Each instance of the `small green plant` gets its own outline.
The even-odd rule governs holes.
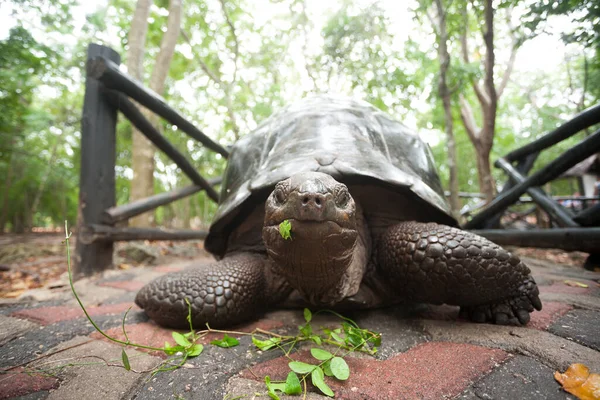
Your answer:
[[[279,230],[282,237],[285,240],[289,239],[292,240],[291,233],[291,222],[288,220],[283,220],[279,225]]]
[[[198,341],[209,333],[223,333],[223,337],[209,342],[213,345],[224,348],[239,346],[239,340],[232,336],[251,335],[253,344],[260,350],[265,351],[276,348],[281,349],[286,357],[290,360],[288,364],[290,370],[285,381],[272,381],[268,375],[264,377],[268,395],[275,400],[279,400],[278,392],[293,395],[306,394],[307,390],[306,382],[309,377],[313,385],[327,396],[334,396],[334,393],[325,381],[325,375],[341,381],[349,379],[350,369],[344,357],[351,352],[359,351],[374,355],[381,343],[381,335],[360,327],[352,320],[330,310],[322,310],[315,313],[330,313],[342,319],[341,327],[334,329],[322,328],[319,333],[314,330],[311,322],[314,314],[308,309],[304,309],[304,323],[298,327],[298,334],[294,336],[286,336],[257,328],[251,333],[210,329],[208,325],[206,330],[195,331],[192,325],[191,306],[189,300],[185,298],[188,308],[187,320],[190,328],[188,333],[171,332],[175,345],[165,342],[164,347],[160,348],[133,343],[129,340],[125,328],[125,323],[129,309],[125,314],[122,321],[122,329],[125,341],[111,337],[99,328],[89,315],[75,290],[72,274],[69,240],[71,236],[65,220],[65,240],[66,244],[69,282],[74,296],[87,318],[97,331],[109,340],[124,346],[163,352],[172,357],[151,370],[153,374],[176,369],[184,365],[188,358],[199,356],[205,348]],[[290,354],[300,342],[311,342],[315,344],[310,350],[315,363],[307,363],[291,359]],[[280,231],[284,239],[291,238],[291,223],[287,220],[280,224]],[[121,360],[123,369],[132,370],[128,355],[123,347]],[[333,353],[321,347],[328,344],[336,349]]]
[[[309,309],[304,309],[305,324],[299,326],[299,336],[283,336],[273,337],[267,340],[260,340],[254,337],[253,342],[260,350],[268,350],[274,347],[281,348],[290,361],[288,365],[290,369],[286,381],[280,382],[271,381],[269,376],[265,377],[265,382],[270,397],[275,400],[279,399],[277,391],[290,395],[306,392],[306,380],[310,377],[311,383],[327,396],[334,396],[334,393],[325,381],[325,376],[332,377],[338,380],[347,380],[350,375],[350,368],[343,357],[354,351],[362,351],[374,355],[381,343],[381,335],[377,333],[359,327],[354,321],[329,310],[324,310],[316,313],[331,313],[342,319],[342,327],[333,330],[329,329],[322,329],[323,334],[315,334],[311,324],[312,314]],[[310,348],[310,353],[315,360],[314,364],[293,360],[289,355],[296,344],[303,341],[309,341],[319,346]],[[324,344],[332,345],[337,347],[334,353],[320,347]]]

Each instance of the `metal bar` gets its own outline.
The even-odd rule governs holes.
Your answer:
[[[199,174],[194,166],[186,159],[184,155],[171,144],[143,115],[139,110],[127,97],[116,91],[109,90],[105,90],[104,93],[107,99],[119,109],[131,122],[134,126],[146,136],[154,145],[162,151],[197,185],[203,188],[206,192],[208,196],[216,202],[218,202],[218,194],[206,180]]]
[[[580,113],[570,120],[553,131],[530,143],[518,149],[507,154],[504,158],[510,162],[518,160],[530,154],[538,152],[555,144],[587,128],[600,122],[600,103]]]
[[[97,224],[93,224],[85,227],[82,233],[82,240],[88,243],[102,243],[118,241],[149,240],[181,240],[204,239],[208,235],[208,231],[194,230],[177,230],[161,228],[118,228]]]
[[[113,243],[85,243],[81,238],[82,228],[90,224],[99,223],[104,210],[116,204],[115,179],[117,109],[105,99],[100,90],[100,82],[86,75],[84,102],[82,116],[81,141],[79,203],[75,260],[75,275],[89,275],[113,267]],[[104,56],[111,60],[115,66],[120,63],[120,55],[113,50],[107,47],[95,44],[90,44],[87,51],[88,61],[98,56]]]
[[[117,64],[103,57],[96,57],[87,64],[87,74],[92,77],[102,82],[107,88],[117,90],[127,95],[176,126],[191,137],[200,142],[205,146],[227,158],[229,153],[223,146],[212,140],[175,110],[169,106],[161,96],[148,89],[128,75],[120,71]]]
[[[581,251],[591,253],[597,253],[600,249],[600,228],[554,228],[552,229],[514,230],[504,229],[474,230],[470,231],[486,238],[499,245],[510,245],[526,247],[549,248],[557,248],[572,251]]]
[[[498,196],[486,206],[486,208],[466,223],[464,227],[467,229],[479,228],[490,217],[505,210],[509,206],[517,201],[522,194],[530,187],[535,186],[540,186],[555,178],[582,160],[594,154],[600,150],[600,129],[593,134],[586,138],[543,168],[532,175],[506,192]]]
[[[109,225],[113,225],[117,222],[122,221],[169,203],[188,196],[203,190],[203,188],[197,185],[191,185],[186,187],[140,199],[124,205],[107,209],[103,214],[102,218],[102,222]],[[222,177],[209,179],[208,183],[213,186],[221,183]]]
[[[560,226],[567,227],[578,227],[579,225],[573,220],[570,212],[564,208],[558,203],[548,197],[544,191],[538,187],[527,187],[527,192],[539,206],[549,214],[551,218],[555,220]],[[501,158],[496,162],[496,166],[504,170],[516,183],[520,183],[524,182],[526,178],[522,175],[507,161]]]
[[[579,223],[583,226],[600,226],[600,202],[588,208],[583,210],[574,216],[574,220]],[[600,252],[600,249],[597,250]]]

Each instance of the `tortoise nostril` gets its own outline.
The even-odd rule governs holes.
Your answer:
[[[315,200],[316,205],[319,206],[321,205],[321,199],[318,197],[316,197]]]
[[[304,205],[308,204],[309,200],[310,200],[308,196],[304,196],[302,202]]]

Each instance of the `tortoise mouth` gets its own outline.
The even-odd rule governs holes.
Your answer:
[[[285,221],[289,222],[289,232],[291,241],[298,239],[311,242],[317,240],[331,240],[341,236],[353,236],[357,235],[357,229],[342,226],[338,222],[329,220],[322,221],[310,220],[302,220],[294,218],[289,218],[277,223],[268,224],[263,227],[263,236],[267,235],[272,242],[273,239],[287,241],[280,224]]]

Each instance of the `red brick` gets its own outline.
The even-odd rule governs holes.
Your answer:
[[[543,302],[543,309],[532,313],[530,321],[526,327],[541,330],[546,330],[554,321],[560,317],[565,314],[573,308],[572,306],[567,304],[556,302]]]
[[[188,332],[183,330],[176,330],[160,327],[152,321],[142,323],[127,325],[125,327],[130,342],[158,348],[163,347],[166,341],[174,346],[174,341],[172,337],[172,331],[184,333]],[[249,333],[258,328],[265,330],[271,330],[284,325],[280,322],[267,319],[262,319],[257,321],[231,328],[230,331],[235,331]],[[223,333],[216,332],[212,332],[201,338],[197,343],[208,344],[213,340],[218,339],[223,337]],[[105,331],[111,337],[124,341],[126,340],[121,327],[116,327]],[[90,336],[94,338],[108,340],[97,332],[93,332]],[[155,355],[161,356],[165,356],[164,353],[141,349],[137,350],[149,352]],[[242,335],[229,334],[231,336],[238,337]]]
[[[165,265],[161,266],[154,267],[151,269],[155,272],[161,272],[166,273],[182,271],[185,267],[183,266],[172,266]]]
[[[11,316],[19,318],[24,318],[39,323],[43,325],[47,325],[63,321],[84,317],[85,315],[80,307],[55,306],[53,307],[44,307],[22,310],[12,313]],[[114,314],[124,313],[129,307],[133,306],[131,310],[140,310],[137,306],[130,302],[124,303],[110,304],[99,306],[94,306],[86,307],[87,312],[91,316]]]
[[[59,380],[54,377],[43,376],[39,374],[29,374],[25,372],[24,368],[15,368],[7,373],[0,375],[0,399],[6,399],[25,395],[44,390],[56,389],[59,385]]]
[[[136,292],[140,290],[145,285],[143,282],[133,281],[115,281],[113,282],[104,282],[99,284],[98,286],[102,286],[109,287],[126,290],[132,292]]]
[[[349,380],[341,382],[327,376],[326,381],[336,394],[336,398],[347,399],[436,399],[453,397],[459,394],[479,377],[489,372],[499,363],[505,360],[510,355],[504,351],[472,345],[443,342],[432,342],[418,345],[406,352],[384,361],[369,359],[345,358],[351,371]],[[281,357],[252,367],[252,372],[245,370],[240,374],[246,379],[261,379],[268,374],[272,380],[284,380],[289,372],[288,364],[289,358]],[[316,363],[315,359],[310,356],[309,352],[305,351],[292,356],[295,360]]]
[[[169,342],[172,346],[174,343],[172,336],[172,329],[163,328],[151,321],[136,324],[124,325],[130,342],[147,346],[160,348],[164,346],[165,342]],[[121,327],[116,327],[104,331],[107,335],[122,341],[126,340]],[[98,332],[93,332],[90,336],[93,338],[99,339],[108,340]],[[164,353],[149,351],[151,350],[137,349],[138,350],[153,353],[153,354],[162,356]]]
[[[575,286],[571,286],[567,285],[563,282],[556,282],[549,286],[543,286],[539,287],[540,293],[554,293],[577,294],[585,294],[590,291],[590,287],[586,288]],[[577,280],[577,282],[584,283],[589,285],[588,281],[584,282]]]

